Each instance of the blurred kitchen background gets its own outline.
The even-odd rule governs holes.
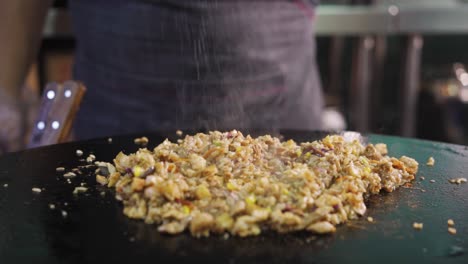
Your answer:
[[[317,10],[316,17],[317,21],[316,28],[318,47],[318,61],[327,103],[327,110],[324,116],[327,127],[331,129],[347,129],[435,140],[468,145],[468,74],[465,70],[465,64],[468,70],[468,0],[321,0],[321,5]],[[27,80],[27,85],[39,93],[48,81],[56,81],[60,82],[71,79],[74,48],[74,40],[70,25],[66,0],[57,0],[49,11],[43,33],[43,40],[37,61],[32,67]]]

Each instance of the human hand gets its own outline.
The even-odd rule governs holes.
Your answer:
[[[35,107],[38,98],[28,89],[25,88],[21,98],[15,100],[7,96],[0,91],[0,154],[8,152],[20,150],[25,146],[27,132],[30,128],[32,123],[31,117],[33,117]]]

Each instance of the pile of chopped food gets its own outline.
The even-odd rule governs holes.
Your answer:
[[[119,153],[112,164],[101,164],[96,178],[99,183],[115,189],[117,198],[123,201],[125,215],[131,218],[141,219],[150,224],[157,224],[160,232],[176,234],[188,229],[196,237],[213,234],[229,234],[241,237],[259,235],[262,231],[273,230],[281,233],[304,230],[316,233],[330,233],[336,230],[335,226],[364,214],[366,210],[365,199],[372,194],[377,194],[382,190],[392,192],[398,187],[413,180],[418,169],[418,164],[414,159],[404,156],[399,159],[387,156],[386,144],[364,145],[356,140],[348,142],[340,135],[330,135],[318,141],[297,144],[294,140],[283,141],[269,135],[254,138],[235,131],[189,135],[175,143],[166,140],[153,150],[143,149],[129,155]]]

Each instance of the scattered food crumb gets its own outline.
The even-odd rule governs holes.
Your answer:
[[[64,206],[68,206],[68,203],[66,202],[64,202]]]
[[[225,240],[228,240],[229,238],[229,233],[225,233],[223,236],[224,241]]]
[[[80,183],[80,186],[85,186],[86,184],[87,183],[84,182]]]
[[[454,226],[455,224],[453,220],[452,219],[448,219],[447,224],[450,226]]]
[[[462,247],[456,246],[451,246],[449,249],[448,256],[453,257],[460,256],[464,254],[465,252],[465,251]]]
[[[449,227],[448,230],[449,233],[453,235],[455,235],[457,231],[455,228],[451,227]]]
[[[91,163],[96,159],[96,156],[92,154],[91,154],[86,158],[86,162]]]
[[[183,132],[181,130],[177,130],[176,133],[178,136],[182,136],[183,134]]]
[[[88,189],[89,188],[83,187],[75,187],[74,192],[73,190],[73,194],[77,195],[75,194],[77,194],[86,192]]]
[[[69,179],[67,179],[67,183],[70,184],[71,184],[71,180]]]
[[[421,176],[420,178],[421,180],[425,180],[425,177]]]
[[[72,172],[67,172],[69,173],[65,173],[63,176],[63,177],[68,179],[73,178],[77,176],[76,173]]]
[[[78,149],[77,151],[76,149],[76,154],[79,158],[80,157],[83,155],[83,151]]]
[[[68,215],[68,213],[64,210],[61,211],[62,217],[66,218]]]
[[[5,188],[9,187],[8,186],[8,184],[6,183],[2,186]]]
[[[42,190],[39,188],[35,187],[31,189],[33,190],[32,191],[36,193],[41,193]]]
[[[81,174],[81,172],[78,168],[74,168],[73,167],[72,172],[77,174]]]
[[[453,178],[455,179],[450,179],[449,182],[453,184],[456,184],[467,183],[467,179],[465,178]]]
[[[423,228],[423,223],[414,222],[413,224],[413,228],[417,230],[422,230]]]
[[[105,192],[103,190],[100,194],[101,196],[105,196]]]
[[[429,157],[428,161],[427,161],[426,165],[430,166],[434,166],[435,162],[435,161],[433,157]]]
[[[106,185],[108,183],[108,179],[104,176],[100,175],[96,175],[96,180],[99,184],[104,185]]]
[[[435,183],[437,181],[433,180],[430,180],[431,183]]]
[[[55,209],[55,205],[51,203],[50,205],[49,203],[49,207],[52,211],[53,210]]]
[[[113,139],[111,138],[109,138],[107,139],[108,143],[112,143]]]
[[[149,140],[147,137],[139,137],[141,138],[136,138],[134,139],[134,143],[138,145],[145,146],[148,144]]]
[[[134,237],[130,237],[129,240],[130,242],[134,242],[135,240],[135,238]]]
[[[371,216],[367,217],[367,221],[369,222],[373,222],[374,221],[373,217],[369,217]]]
[[[65,171],[65,168],[63,167],[57,167],[56,170],[57,172],[61,172]]]
[[[181,139],[177,139],[177,143],[179,144],[183,143],[183,140]]]

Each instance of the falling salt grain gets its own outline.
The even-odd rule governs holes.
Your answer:
[[[369,222],[373,222],[374,221],[373,217],[367,217],[367,221]]]
[[[33,190],[32,191],[36,193],[41,193],[42,190],[39,188],[35,187],[31,189]]]
[[[52,210],[56,209],[55,208],[55,205],[53,204],[49,204],[49,208]]]
[[[83,151],[78,149],[77,151],[76,149],[76,154],[79,158],[80,157],[83,155]]]
[[[8,186],[8,184],[6,183],[2,186],[5,188],[9,187]]]
[[[182,136],[183,134],[183,132],[181,130],[177,130],[176,133],[178,136]]]
[[[61,172],[65,171],[65,168],[63,167],[57,167],[56,170],[57,172]]]
[[[61,213],[63,218],[66,218],[68,215],[68,213],[64,210],[62,210]]]

